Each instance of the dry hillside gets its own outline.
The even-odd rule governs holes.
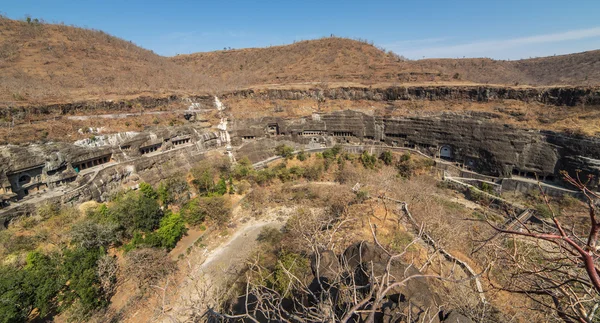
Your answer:
[[[0,101],[16,102],[59,101],[100,97],[106,98],[131,94],[171,92],[203,86],[203,78],[148,50],[143,49],[129,42],[98,31],[61,25],[33,23],[0,18]]]
[[[572,54],[511,61],[489,59],[485,58],[465,59],[427,59],[410,62],[425,69],[436,70],[446,74],[450,74],[455,78],[466,80],[477,83],[506,84],[510,85],[523,84],[536,86],[553,85],[582,85],[591,86],[600,84],[600,50]]]
[[[188,66],[198,71],[203,71],[214,77],[221,75],[231,79],[241,78],[249,85],[312,82],[358,82],[366,84],[372,84],[380,82],[413,82],[450,80],[449,75],[441,75],[437,69],[424,69],[390,52],[385,52],[368,43],[342,38],[331,37],[315,40],[303,41],[288,45],[263,48],[252,48],[180,55],[170,59],[183,66]]]
[[[553,85],[600,85],[600,50],[566,55],[512,61],[496,60],[485,58],[461,59],[442,59],[406,60],[390,52],[386,52],[368,43],[342,38],[323,38],[317,40],[303,41],[289,45],[264,48],[255,48],[180,55],[171,58],[174,62],[214,76],[224,76],[228,78],[242,78],[248,84],[272,84],[310,82],[356,82],[369,85],[380,83],[438,82],[544,86]]]
[[[290,84],[327,82],[332,86],[351,83],[361,85],[376,86],[380,84],[423,83],[482,83],[516,85],[600,85],[600,51],[516,61],[496,61],[488,59],[435,59],[408,61],[365,42],[333,37],[295,43],[291,45],[200,53],[170,57],[162,57],[129,42],[98,31],[62,25],[17,21],[0,17],[0,101],[6,105],[59,102],[92,99],[114,99],[141,95],[194,94],[276,84],[285,86]]]

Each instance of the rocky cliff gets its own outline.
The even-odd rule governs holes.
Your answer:
[[[600,105],[600,88],[588,87],[561,87],[531,88],[488,86],[393,86],[384,88],[356,87],[317,88],[303,90],[299,89],[289,89],[243,90],[224,93],[221,97],[225,99],[231,98],[272,100],[279,99],[289,100],[312,99],[316,100],[329,99],[386,101],[405,100],[411,100],[489,102],[504,100],[516,100],[526,102],[537,102],[549,105],[558,106]],[[0,119],[11,120],[11,116],[28,114],[40,116],[70,115],[76,113],[92,113],[96,111],[134,111],[139,112],[140,108],[150,109],[167,106],[174,103],[180,104],[186,108],[193,103],[195,108],[214,109],[214,96],[208,95],[182,96],[173,95],[165,97],[139,97],[131,100],[107,101],[85,101],[61,104],[39,105],[30,105],[6,104],[4,108],[0,108]]]
[[[491,121],[480,115],[445,113],[429,117],[388,117],[372,116],[350,110],[328,114],[316,114],[311,117],[297,119],[269,118],[238,120],[232,124],[233,143],[254,142],[255,151],[260,138],[268,138],[280,141],[286,140],[309,145],[313,143],[326,143],[331,139],[338,143],[349,144],[376,145],[386,144],[392,146],[416,149],[426,154],[449,160],[480,173],[501,177],[522,176],[534,179],[536,175],[542,179],[553,180],[560,177],[560,170],[566,170],[573,173],[578,169],[596,176],[591,185],[598,185],[597,179],[600,174],[600,137],[579,137],[565,133],[545,132],[521,129]],[[273,146],[265,143],[265,147]]]

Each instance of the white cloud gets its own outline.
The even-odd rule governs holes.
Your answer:
[[[592,38],[600,37],[600,27],[593,28],[574,30],[557,33],[515,38],[511,39],[479,41],[470,43],[453,45],[429,47],[415,46],[410,46],[411,44],[400,46],[392,46],[389,48],[400,54],[410,58],[453,57],[467,57],[488,56],[498,58],[496,54],[501,54],[505,56],[504,58],[522,58],[517,56],[522,55],[529,56],[521,48],[535,45],[577,41]],[[564,48],[556,47],[554,52],[564,52]],[[589,49],[600,47],[600,44],[596,43]],[[547,55],[552,55],[552,48],[549,48]]]

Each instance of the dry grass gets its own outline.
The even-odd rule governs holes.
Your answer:
[[[468,84],[472,83],[549,85],[554,84],[589,85],[600,84],[600,51],[511,62],[485,59],[444,59],[407,61],[392,53],[384,51],[366,42],[334,37],[300,42],[284,46],[220,51],[170,57],[163,57],[132,43],[98,31],[56,24],[30,23],[0,17],[0,102],[12,105],[98,99],[111,99],[134,95],[152,95],[213,93],[249,87],[260,87],[302,83],[315,85],[331,83],[368,85],[409,83],[414,84]]]
[[[147,50],[141,48],[132,43],[99,31],[61,25],[29,23],[0,18],[0,85],[0,101],[13,102],[60,102],[93,98],[145,93],[169,93],[207,87],[207,79]]]

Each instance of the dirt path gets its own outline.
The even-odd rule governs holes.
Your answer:
[[[257,238],[261,231],[266,227],[281,228],[289,216],[294,213],[295,208],[279,207],[266,211],[264,216],[258,219],[242,214],[239,219],[234,233],[228,236],[218,236],[215,231],[206,242],[207,246],[194,246],[192,251],[183,262],[186,270],[177,287],[172,290],[164,303],[168,303],[168,308],[159,319],[159,321],[170,322],[194,321],[194,317],[199,313],[203,313],[207,307],[215,305],[215,295],[221,295],[228,286],[225,283],[239,277],[246,261],[259,246]],[[234,213],[243,213],[242,207],[237,207]]]

